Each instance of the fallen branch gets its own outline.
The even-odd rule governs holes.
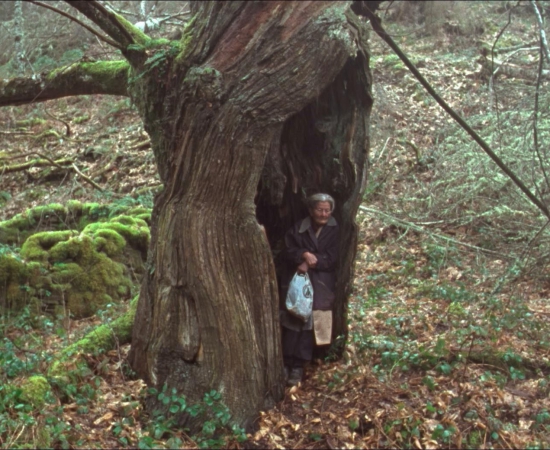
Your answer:
[[[35,134],[33,132],[25,131],[16,131],[12,132],[6,131],[0,131],[0,135],[8,135],[6,136],[15,135],[13,136],[20,135],[31,135]]]
[[[52,136],[58,139],[58,140],[62,140],[62,137],[53,129],[49,129],[41,133],[32,139],[31,146],[33,148],[36,144],[45,139]]]
[[[36,159],[23,163],[10,166],[5,166],[0,168],[0,174],[12,173],[29,169],[35,167],[53,166],[64,169],[69,169],[66,167],[62,167],[63,164],[72,164],[72,159],[68,158],[65,158],[54,161],[47,157],[41,156],[42,159]]]
[[[104,189],[87,176],[82,173],[72,161],[72,159],[66,158],[55,161],[47,156],[37,152],[30,152],[25,155],[36,155],[43,159],[29,161],[25,163],[5,167],[0,170],[1,174],[25,170],[37,166],[53,166],[63,170],[72,170],[79,176],[94,187],[103,193]],[[63,167],[62,164],[71,164],[71,167]],[[17,156],[13,159],[20,157],[21,156]]]
[[[114,153],[108,163],[108,164],[98,170],[91,173],[90,176],[97,179],[98,178],[103,176],[103,175],[117,167],[118,167],[119,163],[119,162],[123,157],[123,155],[119,153]]]
[[[146,141],[140,142],[128,148],[128,150],[133,151],[137,150],[141,150],[152,147],[151,146],[151,142],[148,138]]]
[[[64,124],[66,128],[66,132],[65,135],[66,137],[70,137],[72,133],[71,130],[69,123],[55,116],[51,113],[45,108],[44,110],[47,115],[53,119],[60,122]]]
[[[7,158],[6,158],[2,155],[1,157],[0,155],[0,159],[13,160],[24,158],[28,156],[35,155],[45,159],[49,159],[48,157],[42,154],[37,152],[31,151],[32,152],[20,153],[16,154]]]
[[[75,172],[76,173],[95,188],[102,192],[104,191],[104,189],[88,177],[81,172],[73,162],[72,167]]]
[[[507,47],[497,48],[499,49],[494,49],[494,53],[504,53],[513,51],[526,48],[528,47],[532,47],[538,44],[538,41],[534,41],[527,43],[523,43]]]
[[[532,81],[537,78],[537,74],[534,69],[528,68],[506,62],[510,59],[519,51],[530,51],[539,50],[539,47],[530,47],[528,48],[523,48],[511,53],[502,60],[494,58],[490,60],[486,55],[479,61],[484,68],[485,71],[490,72],[492,67],[496,66],[491,75],[491,77],[495,77],[499,71],[504,75],[511,78],[518,78]],[[550,78],[550,71],[546,70],[542,70],[542,77],[546,79]]]

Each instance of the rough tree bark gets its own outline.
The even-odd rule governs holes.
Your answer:
[[[287,156],[288,169],[296,164],[292,186],[311,192],[321,189],[336,193],[343,206],[339,211],[349,252],[343,252],[339,298],[343,298],[354,254],[356,234],[352,224],[364,179],[368,111],[370,103],[366,53],[359,48],[357,39],[363,36],[360,22],[346,19],[348,5],[313,2],[282,3],[264,2],[239,4],[209,4],[196,11],[195,28],[207,31],[190,35],[189,55],[167,67],[154,83],[143,81],[138,98],[165,188],[155,201],[149,274],[143,284],[137,312],[130,359],[135,370],[150,384],[161,387],[164,383],[180,388],[193,400],[199,400],[206,389],[218,389],[239,424],[250,424],[260,409],[273,405],[282,395],[282,369],[279,341],[277,284],[270,250],[256,218],[255,198],[267,154],[270,162]],[[276,202],[262,201],[262,210],[288,205],[298,212],[299,194],[263,181],[261,190]],[[290,213],[283,219],[264,220],[267,231],[275,243],[278,231],[299,216]],[[342,323],[344,301],[340,301],[339,318]]]
[[[358,234],[354,220],[364,187],[367,166],[368,128],[371,100],[365,25],[350,9],[350,2],[289,1],[257,2],[199,2],[191,4],[192,18],[179,42],[154,41],[97,2],[69,1],[118,44],[130,65],[127,91],[135,101],[149,135],[164,189],[155,199],[148,261],[149,269],[142,285],[129,358],[134,370],[150,385],[175,387],[193,402],[201,399],[205,391],[217,389],[239,425],[251,425],[260,410],[271,406],[283,396],[283,382],[276,272],[273,260],[285,229],[306,213],[302,203],[305,196],[321,190],[334,195],[337,201],[336,216],[342,227],[342,249],[339,268],[335,336],[346,336],[345,316]],[[22,99],[7,91],[0,80],[0,105],[10,104],[10,97]],[[182,423],[192,427],[192,420],[182,416]],[[149,398],[150,406],[155,407],[156,397]],[[259,224],[264,224],[268,239]]]

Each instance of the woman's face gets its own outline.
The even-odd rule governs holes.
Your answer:
[[[323,226],[327,223],[331,216],[332,211],[331,210],[331,206],[329,202],[317,202],[315,206],[310,210],[310,214],[312,218],[315,225],[319,226]]]

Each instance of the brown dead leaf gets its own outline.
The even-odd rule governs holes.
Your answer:
[[[92,423],[95,425],[99,425],[103,422],[108,421],[112,419],[114,415],[113,412],[108,412],[101,417],[97,419]]]
[[[339,425],[337,427],[337,435],[339,440],[344,442],[348,441],[352,439],[352,434],[347,426]]]

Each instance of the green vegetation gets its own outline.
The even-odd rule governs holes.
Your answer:
[[[0,299],[4,299],[2,307],[20,309],[27,305],[71,314],[75,318],[88,316],[107,304],[129,297],[135,281],[130,278],[130,273],[138,275],[144,271],[144,260],[149,242],[149,229],[145,219],[151,214],[145,207],[110,205],[72,201],[65,206],[54,204],[32,208],[10,220],[0,223],[1,237],[3,241],[0,253]],[[21,249],[10,244],[24,239]],[[123,211],[128,214],[112,216]],[[49,230],[35,232],[41,229]]]
[[[84,446],[87,441],[78,437],[82,430],[79,426],[62,419],[70,415],[85,416],[94,415],[97,425],[105,418],[112,417],[113,413],[105,413],[104,406],[97,407],[111,377],[108,365],[116,364],[130,376],[121,387],[129,383],[136,383],[124,361],[120,359],[120,351],[130,340],[138,296],[128,306],[98,312],[98,316],[103,323],[89,331],[71,345],[66,334],[62,335],[60,348],[43,348],[39,338],[62,324],[60,319],[51,319],[46,316],[33,317],[27,309],[0,322],[0,332],[11,335],[0,348],[0,361],[4,370],[0,374],[0,442],[4,448],[31,448]],[[215,391],[205,392],[202,402],[191,404],[176,389],[165,386],[160,391],[143,388],[136,396],[124,394],[116,404],[118,411],[108,431],[118,446],[146,448],[177,448],[195,443],[201,448],[222,448],[240,443],[247,439],[244,430],[231,422],[231,413],[223,402],[221,394]],[[201,421],[203,425],[199,434],[189,437],[179,423],[183,414]],[[162,407],[146,414],[144,406],[147,396],[157,396]],[[26,352],[35,356],[31,362],[19,349],[24,346]]]
[[[448,119],[408,72],[400,59],[371,34],[374,106],[371,129],[370,169],[364,205],[370,210],[357,216],[361,227],[353,293],[348,311],[349,333],[343,360],[318,360],[306,369],[306,381],[273,410],[264,412],[252,437],[233,425],[221,392],[210,391],[194,406],[171,385],[149,391],[135,378],[125,359],[137,301],[135,294],[148,244],[153,190],[161,190],[152,155],[142,126],[129,98],[61,100],[49,108],[54,115],[76,126],[76,134],[67,140],[39,105],[3,109],[7,144],[0,154],[2,164],[31,147],[48,155],[67,157],[105,190],[100,192],[51,168],[38,165],[8,176],[0,191],[0,206],[13,212],[46,200],[60,202],[32,208],[0,223],[0,432],[0,446],[7,448],[81,448],[93,445],[139,448],[211,447],[240,448],[244,438],[257,447],[474,448],[548,448],[550,435],[548,293],[549,226],[484,154]],[[384,25],[434,87],[464,116],[505,161],[544,201],[548,201],[548,83],[545,72],[537,90],[538,39],[531,2],[395,2],[381,14]],[[165,84],[167,69],[184,61],[197,28],[208,25],[194,17],[187,22],[180,40],[138,38],[139,43],[126,49],[143,53],[143,68],[132,81],[146,74]],[[108,77],[111,69],[129,77],[123,62],[77,64],[86,50],[64,48],[58,42],[54,49],[28,44],[33,71],[50,71],[57,63]],[[186,82],[193,86],[220,76],[209,67],[188,70]],[[179,419],[186,414],[203,424],[201,433],[190,437]],[[164,406],[145,412],[148,398],[153,397]],[[5,61],[1,61],[0,78],[12,76]],[[82,140],[84,151],[76,153],[74,143]],[[90,318],[75,321],[75,311]],[[496,60],[486,63],[493,50]]]
[[[183,430],[178,425],[178,418],[183,414],[202,421],[203,425],[200,433],[192,438],[200,448],[226,448],[231,441],[238,443],[244,442],[247,438],[243,429],[231,423],[231,413],[222,401],[221,394],[215,390],[205,393],[202,402],[191,405],[187,403],[185,396],[179,394],[175,388],[169,389],[166,383],[160,392],[153,388],[147,390],[145,394],[155,396],[163,406],[163,409],[154,410],[146,424],[144,435],[139,438],[138,448],[180,448],[184,443],[181,437]],[[113,429],[113,433],[118,436],[123,427],[119,425]],[[119,442],[124,445],[129,445],[128,439],[120,437]]]
[[[51,389],[49,384],[45,377],[39,375],[35,375],[24,380],[21,386],[21,398],[36,408],[42,408],[45,404],[46,398]]]

